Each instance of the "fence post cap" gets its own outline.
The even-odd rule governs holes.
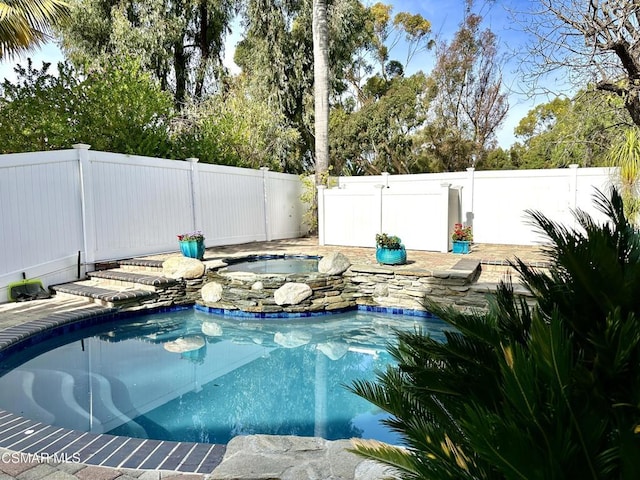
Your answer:
[[[91,148],[91,145],[82,143],[77,143],[79,144],[74,144],[71,146],[75,149],[82,149],[87,150]]]
[[[199,158],[195,157],[188,157],[190,158],[186,158],[186,162],[187,161],[191,163],[197,163],[199,160]]]

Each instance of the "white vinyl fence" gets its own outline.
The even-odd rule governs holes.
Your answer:
[[[178,250],[176,234],[199,230],[204,231],[206,247],[297,237],[302,235],[303,206],[300,200],[301,183],[297,175],[197,163],[197,158],[180,161],[91,151],[87,145],[75,145],[73,149],[61,151],[0,155],[0,302],[7,300],[7,285],[23,278],[40,278],[48,285],[72,280],[96,262]]]
[[[319,190],[319,241],[321,245],[375,246],[375,234],[381,232],[398,235],[408,249],[447,252],[451,247],[450,237],[455,223],[464,223],[473,227],[474,241],[478,243],[533,245],[546,241],[530,224],[526,211],[533,210],[541,212],[554,221],[573,226],[574,218],[571,212],[579,207],[600,220],[602,215],[593,205],[593,195],[597,189],[606,192],[615,180],[615,169],[603,168],[580,168],[574,165],[564,169],[501,171],[476,171],[472,167],[465,172],[407,175],[384,175],[365,177],[339,177],[337,187]]]

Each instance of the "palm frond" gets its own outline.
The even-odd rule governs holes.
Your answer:
[[[52,25],[62,21],[69,16],[69,4],[62,0],[5,0],[0,2],[0,59],[11,58],[16,55],[29,51],[42,45],[52,33]]]
[[[415,463],[411,453],[406,449],[389,445],[378,441],[373,440],[351,439],[353,448],[348,451],[370,459],[379,461],[398,471],[410,475],[403,478],[420,478],[419,472],[415,467]]]

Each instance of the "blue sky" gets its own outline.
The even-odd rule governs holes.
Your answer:
[[[509,10],[517,9],[525,10],[531,7],[531,0],[497,0],[483,6],[479,1],[476,10],[484,16],[484,26],[491,28],[499,40],[502,52],[510,59],[503,69],[503,78],[506,89],[509,93],[510,110],[507,119],[498,133],[498,144],[506,149],[516,140],[513,134],[514,128],[525,114],[538,103],[547,101],[546,97],[530,99],[521,93],[524,87],[520,84],[517,72],[518,57],[513,53],[523,49],[527,37],[514,26]],[[449,40],[456,31],[464,13],[464,0],[390,0],[386,2],[393,5],[393,13],[404,11],[420,14],[431,22],[433,34]],[[62,60],[62,54],[55,45],[49,44],[39,51],[31,54],[35,66],[40,67],[42,61],[55,63]],[[412,60],[409,70],[422,70],[428,74],[433,64],[433,52],[426,52]],[[226,40],[228,58],[232,58],[235,44],[239,40],[240,28],[235,28],[234,34]],[[14,63],[0,63],[0,80],[5,77],[14,79],[13,70]],[[404,61],[405,55],[402,51],[402,45],[398,45],[395,51],[391,51],[391,56]],[[368,4],[376,3],[371,0],[364,0]]]

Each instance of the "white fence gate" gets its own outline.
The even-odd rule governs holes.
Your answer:
[[[301,183],[297,175],[198,163],[196,158],[183,162],[172,160],[91,151],[87,145],[75,145],[73,150],[0,155],[0,302],[7,300],[6,285],[22,278],[23,271],[28,278],[39,277],[48,285],[72,280],[78,276],[78,251],[83,273],[86,266],[100,261],[178,250],[176,234],[197,230],[203,230],[206,246],[225,245],[302,236],[302,219],[304,207],[300,201]]]

